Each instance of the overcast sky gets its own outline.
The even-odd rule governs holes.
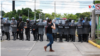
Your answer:
[[[68,13],[73,13],[71,14],[86,12],[90,12],[90,10],[88,6],[89,5],[93,5],[93,0],[87,0],[89,1],[85,0],[55,0],[56,2],[56,13],[61,13],[59,14]],[[42,9],[44,13],[50,13],[54,12],[54,0],[36,0],[36,9]],[[33,11],[34,9],[34,0],[16,0],[15,4],[15,8],[16,10],[24,8],[28,8],[27,7],[32,9]],[[1,3],[2,1],[2,10],[4,10],[6,12],[12,11],[12,0],[3,0],[0,2],[0,11],[1,9]]]

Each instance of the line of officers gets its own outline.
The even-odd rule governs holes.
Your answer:
[[[25,20],[28,22],[23,22],[22,19],[22,17],[19,17],[19,19],[17,22],[13,16],[11,21],[9,21],[7,17],[5,20],[2,18],[1,19],[1,25],[2,35],[1,39],[3,39],[4,33],[7,37],[7,40],[10,40],[10,32],[9,34],[10,27],[11,27],[13,38],[13,40],[20,39],[20,40],[24,40],[24,38],[23,33],[25,28],[26,40],[30,41],[30,29],[32,33],[34,38],[34,41],[41,40],[39,41],[43,41],[44,32],[46,35],[46,29],[48,25],[48,22],[47,21],[45,22],[42,21],[44,20],[40,19],[37,21],[35,20],[32,22],[31,23],[29,19]],[[57,41],[57,38],[59,38],[59,41],[62,42],[64,37],[66,40],[66,41],[70,41],[75,42],[75,34],[78,34],[78,41],[80,42],[84,42],[82,41],[88,42],[88,38],[90,30],[90,25],[87,17],[86,16],[84,21],[83,23],[81,18],[79,18],[77,23],[76,24],[74,20],[70,20],[69,18],[69,20],[55,19],[52,20],[52,23],[55,23],[56,27],[55,31],[54,29],[52,29],[52,33],[53,35],[54,41]],[[48,42],[48,37],[47,40]]]

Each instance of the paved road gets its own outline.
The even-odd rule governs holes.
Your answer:
[[[100,49],[97,48],[88,43],[84,42],[83,43],[77,42],[77,41],[76,39],[76,42],[64,42],[66,41],[62,42],[57,42],[59,41],[55,42],[54,41],[53,48],[55,51],[56,52],[49,52],[49,48],[48,46],[46,53],[43,48],[46,44],[50,43],[46,41],[46,36],[44,36],[44,41],[43,42],[37,41],[33,41],[33,37],[31,34],[31,41],[27,41],[25,40],[23,41],[19,40],[13,41],[12,38],[13,40],[12,36],[10,41],[5,40],[6,39],[4,35],[4,42],[3,40],[1,43],[1,56],[100,56]],[[75,38],[77,39],[77,37]]]

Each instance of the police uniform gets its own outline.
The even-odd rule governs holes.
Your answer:
[[[83,24],[81,18],[78,19],[77,28],[78,40],[78,42],[83,42]]]
[[[83,29],[84,35],[83,40],[86,42],[88,42],[88,38],[89,34],[90,25],[88,21],[88,19],[89,18],[85,17],[85,22],[83,24]]]
[[[19,20],[18,28],[19,32],[20,40],[24,40],[23,35],[24,26],[24,22],[22,21],[22,17],[20,17]]]
[[[36,25],[36,20],[32,26],[32,30],[34,38],[34,41],[37,41],[37,35],[38,31],[37,33],[38,29],[38,25]]]
[[[70,24],[69,23],[70,29],[71,41],[75,42],[75,35],[76,25],[74,21],[73,19]]]
[[[10,32],[9,34],[10,26],[10,22],[7,17],[4,21],[4,31],[6,35],[8,41],[9,39],[10,41]]]
[[[26,40],[29,40],[30,42],[30,23],[28,18],[27,21],[24,28],[25,28]]]
[[[13,36],[14,37],[13,40],[16,40],[16,36],[17,30],[17,22],[13,16],[12,18],[11,25]]]

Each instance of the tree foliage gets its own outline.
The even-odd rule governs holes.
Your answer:
[[[39,19],[39,14],[41,14],[40,18],[41,16],[41,19],[45,19],[47,17],[51,18],[49,19],[54,19],[55,17],[55,16],[60,18],[64,18],[77,20],[78,18],[89,17],[90,17],[90,12],[79,13],[73,14],[64,13],[63,15],[61,14],[57,14],[56,12],[56,16],[54,12],[50,13],[52,14],[47,13],[43,13],[42,10],[43,9],[37,9],[36,12],[36,19]],[[28,17],[28,10],[29,12],[29,19],[32,20],[34,19],[34,15],[35,11],[34,13],[30,8],[23,8],[20,10],[16,10],[5,13],[4,10],[2,14],[4,18],[5,17],[9,17],[10,20],[12,17],[15,17],[16,20],[18,20],[20,14],[21,17],[22,15],[23,21],[27,21],[26,20]]]
[[[95,3],[100,3],[100,1],[95,0],[94,3],[97,4]]]

